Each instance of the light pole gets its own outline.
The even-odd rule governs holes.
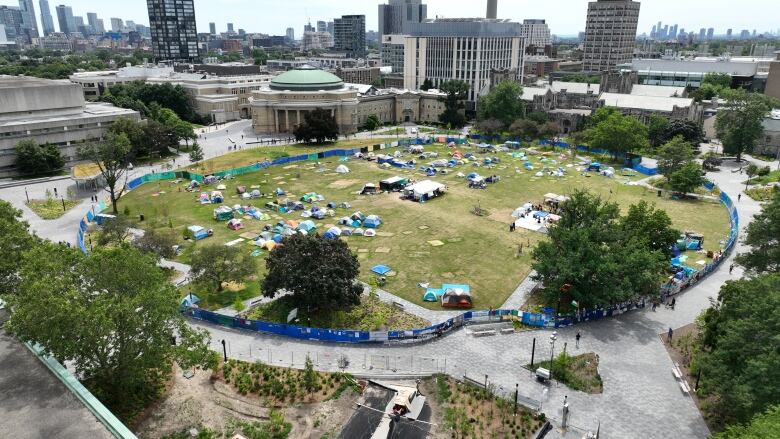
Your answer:
[[[557,331],[554,331],[550,337],[550,341],[549,341],[551,348],[550,371],[549,369],[550,375],[550,380],[554,379],[553,378],[553,366],[554,350],[554,346],[555,342],[557,339]]]

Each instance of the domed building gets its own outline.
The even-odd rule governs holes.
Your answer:
[[[444,94],[434,90],[426,92],[412,92],[405,90],[387,89],[379,90],[372,86],[357,84],[345,84],[337,75],[306,65],[277,75],[267,87],[254,91],[249,101],[254,129],[257,134],[271,134],[292,133],[296,126],[302,123],[307,113],[316,109],[324,109],[330,111],[337,123],[342,134],[350,134],[356,132],[360,126],[364,124],[370,115],[376,115],[382,123],[418,122],[431,122],[438,121],[438,117],[444,108],[444,104],[438,100]]]

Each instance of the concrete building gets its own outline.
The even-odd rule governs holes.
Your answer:
[[[600,72],[613,69],[616,65],[630,61],[633,53],[636,37],[640,8],[640,2],[629,0],[599,0],[589,2],[588,9],[584,44],[583,67],[585,72]]]
[[[121,33],[124,29],[124,24],[123,19],[115,17],[111,17],[113,18],[110,18],[111,28],[112,32]]]
[[[39,40],[40,47],[43,49],[59,51],[65,52],[69,52],[73,50],[73,41],[67,34],[58,32],[53,32]]]
[[[63,5],[59,5],[55,8],[57,15],[58,19],[59,29],[61,33],[70,34],[74,33],[78,31],[72,9],[70,6]]]
[[[290,27],[289,26],[286,30],[286,37],[289,43],[295,41],[295,35],[294,28]]]
[[[22,14],[20,9],[16,7],[0,6],[0,24],[4,26],[7,39],[13,41],[17,39],[25,39],[26,37],[24,30],[23,19]]]
[[[212,35],[216,35],[216,23],[212,22],[210,22],[209,25],[209,33]]]
[[[354,133],[372,115],[376,115],[383,122],[438,121],[439,116],[444,109],[444,105],[439,99],[444,95],[437,91],[421,92],[412,92],[405,90],[377,90],[370,86],[348,85],[336,76],[309,66],[281,74],[272,80],[269,86],[254,92],[250,102],[254,129],[257,134],[291,133],[304,120],[306,113],[315,109],[329,110],[336,120],[342,134]]]
[[[663,85],[698,88],[706,75],[710,73],[724,73],[732,76],[732,87],[740,87],[759,92],[764,91],[772,58],[735,57],[727,58],[698,57],[694,59],[635,59],[617,67],[624,70],[638,71],[639,77],[639,83],[649,85]]]
[[[776,58],[770,65],[765,90],[765,94],[775,98],[780,99],[780,51],[775,52]]]
[[[545,20],[541,19],[525,19],[521,26],[521,36],[523,37],[526,48],[526,54],[535,55],[543,55],[548,54],[547,48],[551,46],[552,44],[551,32]]]
[[[54,22],[51,14],[48,0],[40,0],[39,4],[40,8],[41,22],[43,34],[45,36],[55,32]]]
[[[82,86],[66,81],[47,80],[28,77],[0,76],[0,102],[4,102],[0,109],[0,177],[11,177],[16,175],[15,158],[15,146],[21,140],[30,138],[41,144],[50,143],[58,146],[67,163],[72,164],[78,160],[77,147],[85,142],[101,140],[107,129],[116,119],[123,117],[140,120],[140,115],[136,111],[119,108],[103,103],[85,103]]]
[[[22,16],[23,26],[29,38],[38,38],[39,36],[37,21],[33,0],[19,0],[19,6]]]
[[[334,50],[340,52],[345,52],[350,57],[359,58],[363,58],[367,55],[366,42],[366,20],[365,15],[346,15],[334,20]]]
[[[651,115],[661,115],[669,119],[690,120],[701,124],[703,113],[703,106],[690,98],[657,96],[651,93],[641,94],[633,94],[603,93],[599,98],[600,102],[598,106],[611,107],[617,108],[621,113],[635,117],[644,123],[648,123]]]
[[[103,26],[102,20],[99,19],[96,13],[91,13],[87,13],[87,19],[88,23],[94,34],[101,35],[105,33]]]
[[[408,25],[411,23],[419,23],[424,21],[427,17],[427,5],[423,4],[421,0],[389,0],[387,4],[380,4],[378,8],[379,25],[378,30],[378,37],[381,44],[385,35],[402,35],[409,31]]]
[[[196,20],[193,0],[147,0],[151,32],[153,53],[157,60],[172,61],[183,61],[192,62],[199,59]]]
[[[754,152],[779,159],[780,159],[780,109],[773,110],[770,116],[764,119],[763,123],[764,131],[764,137],[759,142]]]
[[[356,67],[338,68],[333,72],[337,76],[345,83],[371,85],[375,83],[380,79],[380,67],[369,67]]]
[[[470,85],[466,105],[469,112],[476,112],[478,97],[489,92],[491,70],[499,68],[520,71],[523,57],[522,42],[520,24],[506,20],[493,20],[478,18],[464,18],[460,19],[442,19],[428,20],[423,23],[411,25],[409,35],[404,37],[404,89],[419,90],[426,79],[430,79],[436,88],[446,81],[457,79],[465,81]]]
[[[526,56],[524,63],[524,76],[530,76],[543,77],[559,70],[560,64],[560,60],[551,58],[544,56],[535,55],[533,56]]]

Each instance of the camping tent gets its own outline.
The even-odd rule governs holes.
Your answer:
[[[232,209],[226,206],[222,206],[213,210],[213,216],[215,220],[220,221],[227,221],[234,218]]]
[[[441,296],[442,306],[445,308],[459,308],[468,309],[473,307],[473,300],[470,292],[460,288],[446,288],[443,295]]]
[[[396,191],[401,190],[408,184],[408,180],[398,176],[394,177],[380,181],[380,189],[384,191]]]
[[[199,197],[199,200],[201,204],[210,204],[211,202],[211,201],[208,194],[206,193],[201,193]]]
[[[232,219],[228,221],[227,226],[230,229],[235,231],[238,230],[243,229],[243,225],[241,220],[239,219]]]
[[[405,195],[413,200],[422,202],[432,198],[438,197],[444,193],[445,185],[429,180],[424,180],[415,184],[405,188]]]
[[[336,169],[336,171],[334,172],[341,174],[345,174],[350,172],[350,170],[347,166],[343,165],[339,165]]]
[[[363,234],[363,236],[368,237],[375,237],[376,235],[376,231],[373,229],[366,229]]]
[[[374,229],[379,227],[382,223],[381,218],[375,215],[371,215],[367,217],[363,223],[364,228],[370,228]]]
[[[187,235],[192,239],[196,241],[204,239],[209,237],[208,231],[203,227],[195,225],[187,227]]]
[[[361,195],[369,195],[378,193],[379,191],[375,184],[373,183],[366,183],[361,192]]]
[[[226,190],[228,188],[223,184],[219,184],[221,185],[218,185],[216,189],[222,191]]]
[[[302,222],[298,225],[298,230],[304,231],[308,233],[310,233],[317,228],[314,222],[310,220],[307,220]]]
[[[342,233],[340,228],[336,227],[330,227],[326,232],[326,234],[330,233],[336,236],[341,236]]]
[[[438,302],[440,298],[444,293],[444,290],[442,289],[427,288],[423,296],[423,301],[430,302]]]
[[[188,308],[193,307],[200,302],[201,302],[201,300],[198,296],[191,293],[190,293],[181,300],[180,307],[184,308]]]

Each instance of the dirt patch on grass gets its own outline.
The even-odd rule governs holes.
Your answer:
[[[345,189],[357,184],[361,183],[357,180],[338,180],[333,182],[328,185],[328,188],[335,189]]]

